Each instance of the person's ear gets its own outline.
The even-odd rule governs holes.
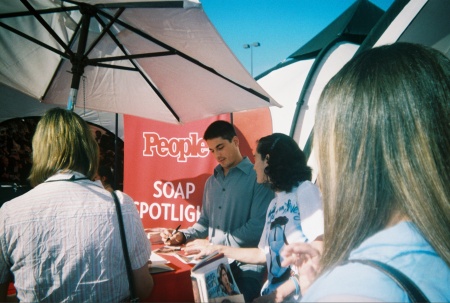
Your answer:
[[[236,136],[234,136],[232,140],[233,143],[238,147],[239,147],[239,138]]]

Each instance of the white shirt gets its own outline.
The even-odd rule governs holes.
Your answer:
[[[111,193],[104,189],[100,182],[94,182],[77,173],[55,175],[25,194],[4,204],[0,210],[0,283],[7,283],[9,271],[13,274],[18,298],[23,302],[47,301],[52,302],[117,302],[130,295],[119,231],[116,210]],[[132,268],[137,269],[145,265],[150,256],[151,248],[133,201],[129,196],[117,191],[122,208],[122,212]]]
[[[268,208],[266,217],[265,226],[258,247],[264,251],[266,256],[268,273],[268,280],[262,291],[262,295],[267,294],[273,291],[289,277],[290,273],[290,268],[281,267],[281,263],[283,259],[280,253],[285,245],[300,242],[311,242],[324,233],[324,227],[322,203],[320,192],[317,186],[308,181],[304,181],[290,192],[277,192],[275,197],[271,202]]]

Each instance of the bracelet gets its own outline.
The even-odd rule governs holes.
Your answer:
[[[295,286],[295,294],[296,296],[300,295],[300,288],[298,278],[297,280],[298,275],[295,275],[290,277],[290,280],[292,280]]]

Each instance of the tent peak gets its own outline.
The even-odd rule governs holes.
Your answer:
[[[332,41],[337,39],[346,40],[350,42],[361,43],[384,13],[384,11],[374,4],[367,0],[359,0],[352,5],[331,23],[312,39],[301,47],[295,52],[288,57],[289,58],[299,60],[313,58]]]

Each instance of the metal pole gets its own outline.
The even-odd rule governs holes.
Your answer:
[[[250,49],[251,53],[251,75],[253,78],[253,48],[251,45]]]
[[[86,7],[81,7],[82,17],[82,23],[80,37],[78,46],[77,51],[73,59],[72,66],[72,72],[73,74],[69,96],[67,108],[69,110],[73,110],[76,104],[78,91],[81,77],[84,72],[84,68],[86,63],[84,61],[85,57],[84,53],[86,48],[89,28],[90,20],[92,15],[89,9],[84,8]]]
[[[253,78],[253,48],[255,47],[259,47],[261,44],[258,42],[254,42],[251,44],[245,44],[242,46],[246,49],[250,48],[251,56],[251,75]]]

